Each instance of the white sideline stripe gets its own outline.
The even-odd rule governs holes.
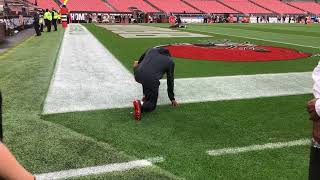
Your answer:
[[[195,30],[191,30],[194,31],[208,33],[216,34],[221,35],[230,36],[244,38],[256,40],[271,42],[279,43],[284,44],[298,46],[302,47],[306,47],[310,48],[319,49],[320,47],[311,46],[303,45],[292,43],[278,41],[263,39],[251,37],[245,36],[234,35],[222,33],[207,31]]]
[[[226,148],[214,150],[210,150],[206,152],[211,156],[219,156],[229,154],[235,154],[253,151],[257,151],[269,149],[278,149],[287,147],[298,146],[310,145],[311,143],[310,139],[302,139],[298,140],[285,142],[269,143],[260,145],[254,145],[242,147]]]
[[[131,73],[93,36],[86,28],[79,24],[70,24],[65,33],[56,64],[55,71],[51,81],[50,87],[44,104],[43,113],[47,114],[59,112],[67,112],[80,111],[118,107],[127,102],[126,98],[124,103],[122,96],[127,94],[130,90],[135,92],[139,89],[135,89],[136,83]],[[130,102],[134,97],[135,96],[130,96]]]
[[[150,166],[152,166],[152,163],[160,162],[164,161],[164,157],[153,157],[155,158],[151,158],[144,160],[137,160],[128,162],[118,163],[108,164],[99,166],[89,167],[77,169],[73,169],[60,171],[41,174],[39,174],[35,175],[37,180],[51,180],[64,179],[68,178],[84,176],[101,174],[105,173],[116,172],[126,171],[128,170],[142,168]]]

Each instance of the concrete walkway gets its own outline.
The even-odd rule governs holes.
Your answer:
[[[35,30],[33,28],[29,28],[19,32],[19,33],[13,36],[6,37],[6,39],[2,42],[0,42],[0,53],[2,53],[6,51],[8,49],[15,46],[32,36],[35,35]]]
[[[46,114],[104,109],[131,107],[133,98],[142,98],[141,86],[136,83],[131,73],[84,27],[78,24],[71,24],[65,34],[58,59],[55,71],[44,106],[43,113]],[[312,93],[312,83],[311,72],[298,73],[266,74],[200,78],[175,79],[175,87],[176,99],[181,103],[213,101],[278,96]],[[159,100],[159,104],[165,104],[169,103],[166,91],[166,80],[161,80]]]

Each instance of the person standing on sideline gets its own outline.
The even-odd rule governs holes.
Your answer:
[[[46,28],[47,26],[47,32],[51,32],[51,27],[52,23],[51,25],[52,18],[52,16],[51,11],[50,13],[48,9],[46,9],[46,12],[44,13],[44,17]]]
[[[319,180],[320,178],[320,116],[320,99],[319,101],[320,95],[320,61],[319,63],[313,72],[312,77],[314,81],[313,92],[315,98],[309,101],[307,105],[307,110],[309,114],[309,118],[312,122],[313,126],[312,135],[312,142],[310,154],[309,175],[309,180]]]
[[[34,16],[33,14],[34,23],[33,21],[34,28],[36,32],[36,36],[41,36],[40,27],[39,23],[41,22],[39,22],[40,18],[40,14],[38,10],[39,9],[35,9]]]
[[[63,28],[67,28],[69,14],[69,10],[67,9],[66,5],[63,5],[60,10],[60,12],[59,12],[61,16],[61,20],[62,26]]]
[[[52,24],[54,27],[54,31],[57,31],[57,23],[59,16],[58,18],[58,14],[56,10],[54,9],[53,8],[51,12],[52,14]]]
[[[39,13],[39,20],[40,28],[40,32],[45,32],[43,30],[44,26],[43,28],[44,24],[44,11],[42,8],[41,11]]]
[[[174,88],[174,72],[175,64],[171,57],[170,53],[167,49],[160,47],[155,47],[148,50],[140,57],[139,61],[134,61],[134,75],[135,79],[138,83],[142,84],[144,97],[142,99],[142,103],[140,100],[136,100],[133,102],[134,110],[134,116],[136,120],[141,120],[141,113],[150,112],[156,109],[157,102],[158,98],[158,93],[160,84],[160,80],[165,73],[167,77],[167,88],[168,96],[170,100],[173,107],[178,106],[176,99],[175,101]]]

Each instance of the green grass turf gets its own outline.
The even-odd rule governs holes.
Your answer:
[[[314,37],[318,38],[320,36],[320,32],[318,31],[311,31],[308,29],[307,28],[305,29],[299,28],[301,29],[295,29],[285,28],[287,29],[279,28],[273,28],[269,26],[267,26],[267,28],[264,26],[248,26],[241,24],[219,24],[215,27],[225,28],[238,29],[249,30],[265,32],[272,32],[286,35],[290,34],[291,35],[297,35],[302,36],[300,35]]]
[[[307,29],[302,28],[298,30],[294,30],[295,35],[290,28],[290,24],[286,25],[288,28],[288,32],[286,33],[283,31],[279,32],[280,30],[268,25],[260,26],[256,26],[244,24],[235,25],[233,24],[228,25],[204,24],[190,24],[187,29],[180,29],[183,30],[198,32],[218,36],[216,35],[222,36],[221,35],[233,37],[242,36],[247,38],[241,38],[247,40],[245,41],[256,42],[255,40],[249,38],[255,38],[260,39],[265,44],[271,44],[271,45],[287,47],[296,49],[302,51],[314,53],[319,53],[319,48],[320,40],[319,36],[313,35],[309,33]],[[166,28],[169,25],[163,24],[155,24],[154,26],[162,27]],[[312,46],[317,48],[312,48],[304,47],[303,46]],[[297,44],[301,46],[290,45],[292,44]],[[278,41],[276,42],[272,42],[270,41]],[[263,31],[260,29],[264,29]]]
[[[320,37],[311,36],[305,36],[303,31],[298,34],[288,34],[290,33],[284,34],[283,32],[279,33],[280,32],[275,32],[275,30],[265,29],[265,31],[247,30],[242,29],[238,28],[231,28],[219,27],[213,26],[215,27],[207,26],[191,26],[187,29],[201,32],[216,33],[221,33],[226,35],[243,36],[248,37],[248,40],[251,41],[249,38],[254,38],[265,39],[273,41],[277,41],[279,42],[296,44],[304,46],[311,46],[316,47],[314,48],[320,48],[318,45],[320,44]],[[319,49],[317,50],[319,53]]]
[[[140,158],[159,156],[163,156],[165,161],[156,165],[178,176],[189,179],[278,179],[306,179],[308,170],[308,146],[295,147],[276,150],[269,150],[258,152],[253,152],[236,155],[227,155],[219,157],[211,157],[206,154],[206,150],[268,143],[273,142],[283,142],[310,137],[310,126],[304,104],[310,99],[312,95],[301,95],[299,96],[292,96],[216,102],[212,102],[193,104],[184,104],[177,108],[172,108],[168,106],[160,106],[154,113],[144,114],[142,122],[135,122],[130,115],[131,109],[119,109],[51,115],[43,117],[48,121],[60,124],[77,132],[91,137],[100,142],[106,142],[120,150]]]
[[[220,29],[219,32],[221,31],[225,33],[233,34],[233,29],[227,28],[219,28],[215,26],[194,25],[190,25],[188,30],[210,32],[205,34],[207,34],[215,36],[211,38],[169,38],[147,39],[130,39],[122,38],[108,30],[94,25],[85,25],[100,41],[105,46],[122,62],[125,67],[132,71],[132,63],[134,59],[138,59],[143,52],[147,49],[154,46],[173,43],[184,42],[207,42],[208,40],[225,39],[230,39],[236,42],[242,42],[249,41],[253,43],[264,45],[270,45],[287,47],[296,49],[297,50],[310,53],[318,53],[318,50],[310,48],[293,46],[294,45],[286,45],[279,43],[274,43],[243,38],[237,38],[232,36],[228,36],[212,34],[209,33],[217,30],[214,29]],[[198,61],[175,58],[176,66],[175,76],[178,78],[193,77],[220,76],[250,74],[273,73],[312,71],[318,61],[318,57],[310,57],[310,58],[288,61],[258,62],[234,62],[212,61]],[[280,38],[284,42],[291,42],[291,39],[298,38],[293,42],[301,41],[301,36],[294,37],[293,35],[287,34],[273,33],[272,29],[265,35],[258,31],[250,31],[250,34],[253,34],[262,38],[268,39],[270,35]],[[304,36],[310,39],[306,39],[305,43],[312,45],[312,42],[318,43],[319,38]],[[168,27],[168,24],[157,24],[155,26]],[[240,29],[235,29],[238,31],[244,31]]]
[[[115,173],[103,175],[84,177],[80,179],[131,179],[176,178],[172,174],[190,179],[218,179],[306,179],[307,173],[309,151],[307,146],[248,153],[244,154],[219,157],[210,157],[205,154],[205,150],[218,148],[248,145],[255,143],[262,143],[293,140],[310,136],[310,128],[304,108],[305,102],[310,99],[311,95],[268,98],[245,100],[191,104],[183,105],[176,109],[166,106],[160,106],[156,112],[145,115],[143,121],[139,123],[135,123],[130,116],[131,109],[118,109],[103,111],[84,112],[63,114],[40,117],[42,106],[50,81],[63,32],[46,34],[39,38],[34,37],[0,57],[0,87],[5,97],[4,121],[5,137],[5,142],[25,167],[35,173],[39,173],[125,161],[140,158],[159,156],[164,156],[165,162],[156,164],[167,171],[156,167],[130,171],[125,173]],[[236,63],[191,61],[178,59],[177,76],[182,77],[241,74],[301,71],[310,71],[316,63],[316,58],[310,58],[306,60],[277,63]],[[159,39],[148,39],[130,40],[121,38],[101,28],[89,24],[88,28],[118,57],[122,57],[121,61],[129,68],[133,58],[137,58],[147,47],[164,43],[181,41],[198,42],[200,38]],[[245,41],[246,39],[215,35],[215,38]],[[312,49],[289,46],[308,52],[317,52]],[[267,42],[261,41],[250,41],[262,44]],[[284,44],[269,43],[280,46]],[[211,31],[210,26],[207,30]]]
[[[280,24],[268,23],[270,24],[262,23],[257,24],[255,23],[238,23],[231,24],[229,23],[215,23],[211,24],[193,24],[192,25],[203,26],[210,26],[225,27],[234,27],[238,26],[245,27],[266,28],[269,29],[288,30],[295,30],[299,32],[303,31],[304,32],[318,32],[318,30],[320,26],[319,24],[311,24],[307,25],[301,24]],[[158,24],[145,24],[143,25],[149,26],[168,27],[169,25],[170,24],[160,23]],[[191,25],[191,24],[190,24],[187,26]]]
[[[230,24],[226,24],[220,23],[222,24],[213,24],[216,25],[226,26],[224,25],[231,26],[236,25],[250,27],[257,27],[257,28],[261,27],[270,29],[295,30],[301,32],[299,31],[310,32],[318,32],[318,30],[320,26],[319,24],[311,24],[307,25],[303,24],[272,24],[274,23],[266,24]]]
[[[0,56],[0,88],[4,97],[4,141],[20,162],[30,171],[34,173],[41,173],[80,167],[93,166],[97,165],[131,160],[135,158],[118,151],[105,142],[99,142],[91,138],[82,135],[60,125],[54,124],[47,121],[43,121],[40,116],[42,109],[42,104],[45,98],[50,81],[59,48],[63,35],[63,31],[57,32],[45,33],[40,37],[33,37],[15,48]],[[148,177],[152,175],[166,177],[166,173],[156,172],[150,172],[146,172]],[[144,177],[143,171],[139,176]]]

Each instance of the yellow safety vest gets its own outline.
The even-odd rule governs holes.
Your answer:
[[[53,15],[53,19],[59,19],[59,16],[57,12],[53,11],[54,17]]]
[[[52,21],[52,17],[51,12],[45,12],[44,17],[44,19],[46,19],[50,21]]]

